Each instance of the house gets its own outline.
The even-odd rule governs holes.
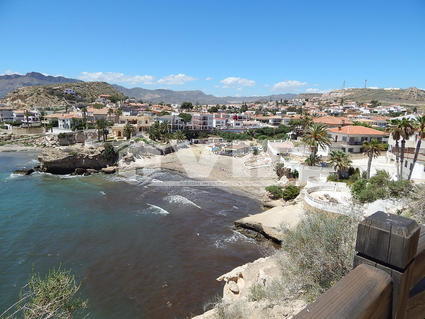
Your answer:
[[[353,123],[350,119],[342,117],[327,116],[323,116],[323,117],[314,118],[313,121],[314,123],[318,123],[323,124],[330,128],[339,127],[341,126],[352,125]]]
[[[22,110],[14,110],[13,113],[13,122],[20,123],[26,123],[31,124],[40,122],[40,117],[38,112],[36,111]]]
[[[45,116],[45,119],[50,122],[54,121],[52,120],[57,120],[58,125],[57,130],[62,131],[71,131],[77,126],[82,123],[82,115],[78,113],[58,113],[54,114],[50,114]]]
[[[229,145],[224,147],[220,153],[220,155],[231,156],[242,156],[250,152],[250,147],[244,143],[242,143],[236,144],[232,143]]]
[[[91,107],[87,108],[87,118],[93,121],[96,121],[102,119],[107,119],[108,115],[109,108],[96,108]]]
[[[222,117],[214,117],[213,120],[213,127],[216,128],[221,128],[226,127],[227,119]]]
[[[211,130],[213,127],[213,114],[207,113],[193,113],[192,116],[192,128],[195,130]]]
[[[12,109],[8,107],[0,107],[0,122],[13,122],[14,118],[13,113],[13,109]]]
[[[341,150],[347,153],[361,153],[363,150],[362,143],[374,139],[383,142],[387,142],[388,138],[388,133],[374,129],[366,127],[360,126],[354,126],[350,125],[348,126],[336,127],[328,129],[329,136],[331,137],[332,141],[331,150]]]
[[[68,88],[67,88],[63,90],[63,93],[66,94],[74,95],[76,94],[75,90]]]

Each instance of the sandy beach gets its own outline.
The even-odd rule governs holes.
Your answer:
[[[136,158],[134,162],[127,164],[120,162],[120,172],[130,171],[139,168],[158,168],[178,171],[199,182],[199,185],[211,186],[225,188],[229,191],[244,193],[249,196],[261,200],[265,200],[266,196],[265,187],[277,183],[277,177],[273,170],[273,165],[267,161],[267,157],[262,155],[254,156],[252,153],[242,157],[232,157],[213,154],[206,145],[192,145],[192,146],[164,156],[156,155]]]

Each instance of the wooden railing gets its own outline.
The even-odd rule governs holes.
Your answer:
[[[356,246],[356,253],[353,265],[353,269],[315,302],[310,304],[294,318],[298,319],[344,319],[388,318],[403,319],[425,319],[425,226],[419,226],[414,220],[399,216],[378,212],[361,221],[358,227]]]

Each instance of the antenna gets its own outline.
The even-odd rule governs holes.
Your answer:
[[[364,87],[366,90],[367,86],[367,80],[368,82],[367,78],[365,81]]]
[[[342,86],[342,90],[345,90],[346,81],[344,79]]]

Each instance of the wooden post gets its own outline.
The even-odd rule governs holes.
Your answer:
[[[417,251],[420,228],[416,222],[407,218],[382,212],[377,212],[368,217],[359,224],[358,229],[356,245],[357,254],[354,259],[354,268],[360,264],[367,264],[387,272],[393,278],[393,293],[392,318],[399,319],[406,319],[406,308],[409,296],[411,278],[413,273],[414,259]]]

